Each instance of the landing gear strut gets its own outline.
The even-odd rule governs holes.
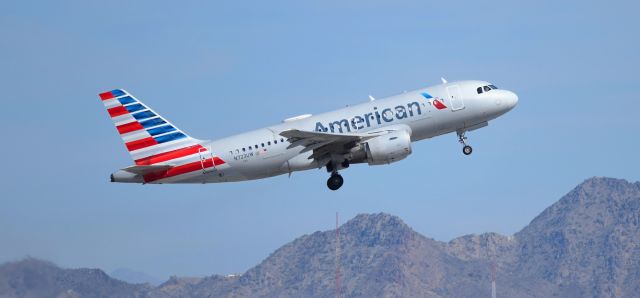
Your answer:
[[[466,140],[467,138],[465,135],[465,131],[461,131],[463,132],[457,132],[458,138],[459,138],[459,142],[464,145],[463,148],[463,154],[468,155],[470,155],[473,151],[472,147],[466,144]]]

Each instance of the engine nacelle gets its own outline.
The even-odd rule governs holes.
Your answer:
[[[404,159],[412,152],[410,134],[407,130],[398,130],[369,140],[365,144],[366,158],[369,165],[380,165],[392,163]]]

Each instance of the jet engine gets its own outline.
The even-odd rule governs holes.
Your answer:
[[[412,152],[410,134],[407,130],[398,130],[377,137],[369,140],[365,144],[366,159],[369,165],[380,165],[392,163],[404,159]]]

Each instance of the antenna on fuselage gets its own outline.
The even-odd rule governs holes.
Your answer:
[[[446,79],[443,77],[441,77],[441,80],[443,84],[444,84],[448,83]]]
[[[370,100],[370,101],[374,101],[375,99],[372,95],[368,95],[368,96]]]

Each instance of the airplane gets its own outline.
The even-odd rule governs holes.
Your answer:
[[[327,181],[327,188],[337,191],[345,182],[339,172],[353,164],[384,165],[402,160],[412,153],[411,143],[455,132],[462,147],[463,154],[470,155],[473,149],[467,142],[466,132],[486,127],[489,121],[501,116],[515,107],[519,97],[513,92],[498,88],[489,82],[472,80],[467,81],[447,82],[443,77],[441,84],[379,99],[369,96],[370,101],[316,115],[306,114],[285,119],[281,123],[212,141],[193,138],[126,91],[117,89],[99,94],[102,101],[135,163],[110,175],[111,182],[154,184],[187,183],[217,183],[259,179],[301,171],[324,168],[330,175]]]

